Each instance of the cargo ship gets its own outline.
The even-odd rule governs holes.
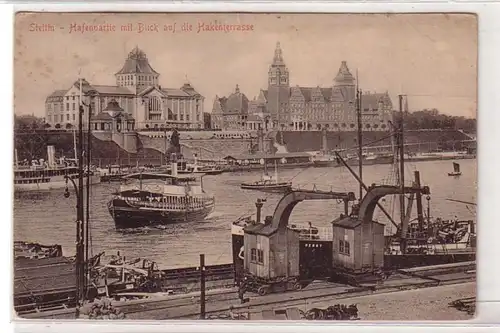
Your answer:
[[[171,163],[171,173],[136,173],[123,177],[125,183],[120,186],[120,190],[114,194],[114,198],[108,202],[108,210],[114,221],[116,229],[141,227],[203,220],[215,209],[215,199],[213,195],[206,193],[203,187],[203,174],[186,174],[178,175],[177,170],[177,161]]]

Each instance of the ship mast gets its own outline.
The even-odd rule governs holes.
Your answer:
[[[85,274],[84,270],[85,266],[84,259],[84,208],[83,193],[84,195],[83,181],[84,183],[83,170],[83,112],[84,112],[82,100],[82,81],[80,77],[79,80],[80,91],[79,95],[80,99],[79,104],[78,127],[78,133],[79,137],[78,144],[78,194],[77,198],[78,202],[77,216],[76,255],[76,264],[77,288],[76,301],[83,303],[84,297]]]
[[[397,138],[399,157],[399,185],[401,189],[400,197],[400,215],[401,223],[400,227],[401,233],[401,241],[400,245],[402,254],[406,252],[406,228],[403,227],[406,222],[405,202],[404,187],[405,180],[404,173],[404,133],[404,120],[403,99],[406,95],[399,95],[399,121],[396,128]]]
[[[359,87],[358,75],[358,71],[356,71],[356,103],[357,125],[358,129],[357,133],[358,141],[358,175],[360,179],[359,190],[359,200],[361,200],[363,196],[363,188],[362,184],[363,180],[363,173],[362,175],[363,167],[363,158],[362,135],[362,124],[361,103],[362,93]]]

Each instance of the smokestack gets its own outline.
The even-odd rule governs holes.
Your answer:
[[[178,172],[177,157],[175,153],[172,153],[171,156],[171,175],[173,176],[177,176],[178,174]]]
[[[55,160],[55,150],[54,146],[47,146],[47,158],[48,164],[50,167],[54,167],[56,165]]]
[[[257,199],[257,202],[255,204],[257,209],[256,216],[256,223],[260,223],[261,219],[261,212],[263,205],[263,201],[261,199]]]
[[[322,149],[324,153],[326,153],[328,149],[327,144],[327,133],[326,128],[323,128],[322,131]]]

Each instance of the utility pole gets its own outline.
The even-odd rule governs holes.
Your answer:
[[[205,311],[206,313],[205,306],[206,299],[205,294],[205,258],[204,254],[200,254],[200,319],[205,319]]]

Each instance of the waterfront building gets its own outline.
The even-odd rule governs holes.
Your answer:
[[[191,84],[187,82],[179,88],[165,88],[160,85],[160,74],[153,69],[146,54],[136,46],[129,54],[122,67],[115,75],[116,85],[103,85],[91,84],[83,78],[82,83],[83,91],[86,101],[92,105],[92,114],[96,115],[102,112],[111,101],[115,101],[124,112],[135,119],[136,129],[200,129],[204,128],[203,106],[204,98]],[[46,120],[53,127],[72,126],[77,125],[80,88],[80,82],[76,81],[69,89],[55,91],[47,97],[45,104]]]
[[[216,96],[214,102],[212,110],[211,119],[212,129],[231,130],[243,130],[247,127],[245,126],[248,117],[249,101],[246,95],[240,91],[239,86],[236,85],[234,92],[227,97],[223,96],[223,97]]]
[[[289,70],[285,63],[280,43],[278,42],[275,49],[273,59],[268,71],[268,89],[261,89],[257,98],[248,103],[248,108],[245,113],[235,112],[230,108],[224,106],[228,98],[222,98],[216,97],[212,114],[213,119],[212,124],[215,128],[224,130],[229,129],[249,130],[266,129],[277,129],[290,131],[319,130],[326,129],[330,131],[352,131],[357,129],[356,102],[356,80],[347,65],[347,61],[342,61],[331,87],[317,87],[292,86],[289,79]],[[367,131],[376,130],[387,130],[389,121],[392,116],[393,105],[388,92],[380,93],[371,93],[364,90],[361,100],[361,106],[363,130]]]

